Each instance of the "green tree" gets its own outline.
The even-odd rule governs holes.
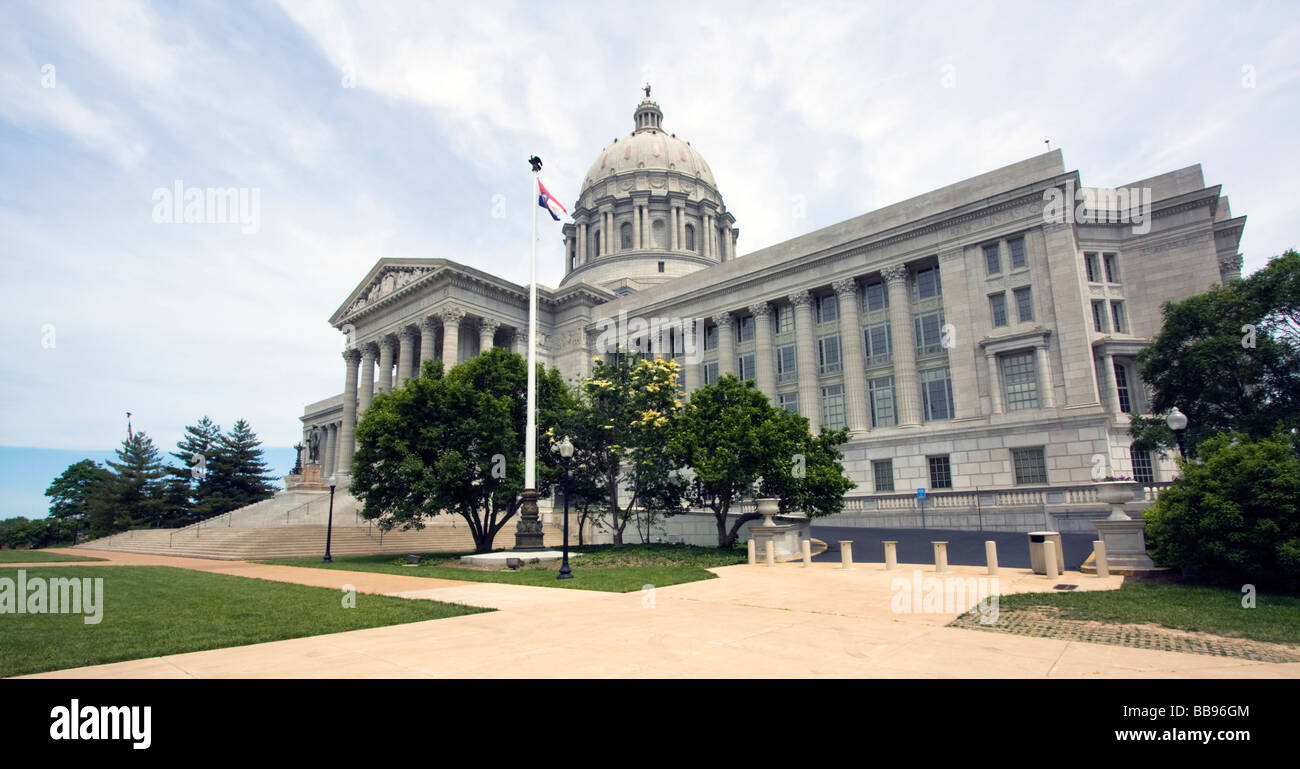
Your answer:
[[[134,526],[157,526],[165,524],[169,516],[163,496],[164,481],[168,473],[157,448],[144,431],[137,431],[116,450],[118,460],[106,462],[115,475],[108,495],[110,503],[103,510],[92,511],[91,532],[98,536]]]
[[[187,426],[183,437],[176,445],[177,450],[170,454],[180,464],[168,468],[171,475],[171,493],[177,497],[183,497],[186,523],[213,515],[210,498],[214,490],[213,476],[208,473],[208,463],[215,458],[222,449],[223,441],[220,427],[205,415],[196,424]]]
[[[524,482],[527,365],[521,356],[496,347],[443,373],[440,362],[426,362],[420,377],[408,380],[403,388],[377,395],[357,426],[358,449],[353,459],[351,493],[363,503],[362,516],[379,522],[381,528],[422,528],[426,519],[445,513],[461,516],[469,526],[478,552],[491,551],[496,534],[518,513]],[[538,368],[537,385],[539,431],[551,430],[576,403],[557,370]],[[538,441],[536,480],[538,493],[547,494],[558,475],[558,460],[543,441]]]
[[[576,441],[590,457],[589,469],[603,481],[607,505],[606,513],[615,546],[622,545],[625,527],[635,513],[643,518],[647,537],[656,515],[679,510],[685,485],[674,473],[676,467],[665,449],[683,406],[677,383],[678,363],[669,359],[644,357],[639,354],[616,354],[611,361],[596,359],[590,379],[583,381],[584,408],[579,409]],[[619,498],[627,491],[625,505]]]
[[[1161,415],[1176,406],[1189,418],[1186,440],[1190,450],[1210,436],[1232,429],[1256,438],[1269,437],[1278,427],[1293,428],[1300,426],[1300,254],[1293,250],[1271,260],[1267,267],[1242,280],[1211,288],[1208,292],[1163,306],[1163,329],[1137,357],[1141,378],[1152,388],[1151,411]],[[1132,417],[1130,431],[1137,444],[1150,448],[1171,448],[1175,442],[1162,417]]]
[[[842,495],[856,485],[844,475],[837,446],[848,440],[848,430],[825,430],[817,437],[810,435],[807,419],[772,405],[753,383],[727,374],[715,384],[702,387],[692,394],[670,441],[670,452],[679,466],[689,466],[690,481],[686,496],[692,505],[710,508],[716,520],[719,548],[731,548],[743,524],[761,518],[756,512],[738,515],[727,525],[732,509],[743,499],[759,495],[780,497],[783,512],[802,511],[811,518],[835,513],[842,509]]]
[[[208,459],[204,503],[206,508],[199,511],[206,516],[217,515],[255,503],[273,496],[277,489],[275,479],[269,475],[260,441],[245,420],[239,419],[230,431],[220,437],[215,453]]]
[[[44,495],[50,498],[49,514],[51,518],[62,522],[74,541],[77,533],[89,530],[93,510],[111,503],[110,496],[114,477],[106,468],[89,459],[84,459],[71,465],[50,484]]]
[[[1242,433],[1224,433],[1204,440],[1198,452],[1198,461],[1180,460],[1181,476],[1161,493],[1146,513],[1148,542],[1153,559],[1160,564],[1180,567],[1187,575],[1213,583],[1238,586],[1247,583],[1290,591],[1300,590],[1300,458],[1291,451],[1290,436],[1281,432],[1266,439],[1254,439]]]

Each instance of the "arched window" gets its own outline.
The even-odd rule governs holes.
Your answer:
[[[693,252],[696,252],[695,239],[695,230],[693,225],[689,223],[685,225],[685,250]]]
[[[632,224],[625,222],[620,227],[620,250],[631,250],[633,247],[633,231]]]

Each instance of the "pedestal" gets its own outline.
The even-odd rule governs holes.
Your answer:
[[[303,466],[300,474],[285,476],[286,490],[302,489],[307,490],[322,490],[326,488],[322,479],[322,468],[320,464],[308,464]]]
[[[1121,573],[1139,571],[1154,571],[1158,569],[1146,553],[1145,536],[1146,519],[1132,520],[1099,520],[1094,523],[1104,544],[1110,571]]]
[[[773,543],[775,561],[789,561],[801,559],[803,554],[802,541],[810,536],[810,530],[807,523],[788,523],[790,524],[752,525],[749,530],[750,536],[761,558],[766,551],[766,545],[769,541]]]
[[[537,490],[527,489],[522,492],[522,498],[519,521],[517,525],[514,551],[539,551],[544,549],[542,524],[539,517],[538,500],[539,496]]]

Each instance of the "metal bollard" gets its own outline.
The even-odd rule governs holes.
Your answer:
[[[747,544],[748,565],[756,565],[756,545],[754,540],[750,539]]]
[[[802,542],[803,568],[810,568],[812,563],[811,548],[811,543],[809,539],[804,539]]]
[[[936,573],[948,573],[948,566],[946,550],[947,541],[932,541],[936,569]]]
[[[852,569],[852,540],[840,541],[841,555],[841,569],[847,570]]]
[[[1094,543],[1095,565],[1098,578],[1105,578],[1109,576],[1109,568],[1108,559],[1105,542],[1097,539]]]
[[[987,566],[989,575],[997,575],[999,567],[995,541],[990,540],[985,542],[986,556]]]
[[[1057,554],[1055,548],[1049,545],[1044,550],[1045,568],[1046,576],[1050,579],[1057,579],[1060,575],[1057,562]]]
[[[775,566],[775,555],[774,542],[772,539],[768,539],[765,543],[765,554],[766,566],[771,567]]]
[[[897,556],[896,549],[897,541],[883,541],[885,553],[885,570],[893,570],[897,569]]]

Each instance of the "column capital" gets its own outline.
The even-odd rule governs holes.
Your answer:
[[[488,318],[481,318],[479,322],[479,329],[481,334],[495,334],[498,329],[501,325],[500,321]]]
[[[435,332],[437,328],[440,318],[434,315],[424,317],[420,323],[422,332]]]
[[[722,312],[712,316],[712,319],[716,326],[730,328],[733,324],[734,320],[733,316],[728,312]]]
[[[443,324],[459,325],[466,315],[466,311],[459,307],[449,307],[438,312],[438,317],[442,320]]]
[[[787,298],[794,306],[811,306],[813,297],[807,289],[790,293]]]
[[[361,345],[361,351],[363,358],[368,357],[372,359],[376,358],[379,354],[379,349],[377,344],[373,342],[368,342]]]
[[[886,282],[891,284],[898,283],[905,281],[908,272],[907,267],[903,264],[898,264],[885,267],[881,271],[882,276]]]
[[[748,308],[749,312],[756,318],[766,318],[770,317],[772,309],[771,305],[765,301],[749,305]]]
[[[359,365],[361,358],[361,351],[355,347],[342,351],[342,357],[349,366],[354,366]]]
[[[847,277],[836,280],[831,284],[834,292],[839,296],[852,295],[856,297],[857,291],[857,282],[855,278]]]
[[[379,342],[381,353],[385,350],[391,352],[395,350],[399,343],[397,336],[391,334],[383,337]]]
[[[399,338],[403,341],[409,343],[413,342],[416,335],[418,334],[418,330],[413,326],[404,326],[398,333]]]

